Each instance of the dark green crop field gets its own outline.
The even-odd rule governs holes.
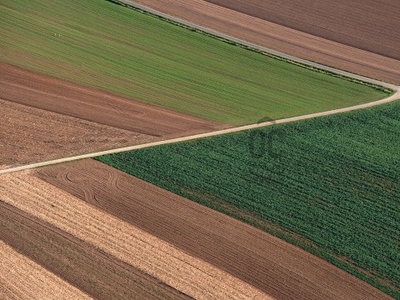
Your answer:
[[[182,143],[162,146],[105,156],[98,159],[119,169],[171,191],[240,219],[300,246],[376,286],[392,296],[400,297],[400,215],[400,100],[396,102],[375,108],[287,124],[276,125],[260,129]]]
[[[34,71],[69,80],[82,85],[96,87],[138,100],[207,119],[234,124],[252,123],[267,115],[274,119],[316,112],[363,103],[383,98],[387,93],[377,89],[285,62],[214,38],[106,0],[1,0],[0,5],[0,62],[7,62]]]

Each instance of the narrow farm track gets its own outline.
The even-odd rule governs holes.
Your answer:
[[[134,150],[163,145],[182,142],[215,136],[237,132],[252,129],[269,126],[276,124],[281,124],[299,121],[319,117],[337,114],[362,109],[373,107],[394,101],[400,99],[400,87],[390,85],[396,92],[392,95],[386,98],[372,102],[354,106],[316,113],[301,116],[293,117],[277,120],[242,126],[204,133],[187,136],[148,143],[102,151],[52,160],[9,168],[8,169],[0,170],[0,174],[10,173],[47,166],[73,161],[90,158],[98,156],[117,153]]]

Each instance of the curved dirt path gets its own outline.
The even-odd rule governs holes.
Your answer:
[[[276,124],[282,124],[319,117],[337,114],[376,106],[391,102],[400,99],[400,87],[395,87],[396,92],[392,95],[386,98],[372,102],[328,111],[293,117],[277,120],[242,126],[204,133],[159,141],[137,145],[96,152],[80,155],[68,157],[36,163],[24,165],[7,169],[0,170],[0,174],[15,172],[24,170],[37,168],[52,165],[73,161],[90,158],[98,156],[123,152],[156,146],[169,144],[193,140],[237,132],[264,127]]]
[[[400,99],[400,86],[362,76],[313,62],[277,51],[225,34],[221,33],[209,28],[184,20],[148,7],[129,0],[119,1],[131,6],[174,21],[185,25],[220,37],[252,48],[284,58],[300,64],[306,65],[310,67],[327,71],[338,75],[373,84],[378,85],[394,90],[394,94],[383,99],[354,106],[337,109],[294,117],[248,125],[231,128],[193,135],[175,138],[126,147],[117,148],[105,151],[101,151],[68,157],[36,163],[19,166],[2,170],[0,170],[0,174],[9,173],[46,166],[104,155],[128,151],[162,145],[181,142],[231,133],[278,124],[288,123],[308,119],[352,111],[371,107],[391,102]]]

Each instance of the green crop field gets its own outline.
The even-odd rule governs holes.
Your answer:
[[[155,104],[207,119],[234,124],[252,123],[267,115],[274,119],[344,107],[383,98],[387,94],[381,90],[311,70],[224,42],[205,34],[184,28],[150,15],[104,0],[3,0],[0,4],[0,61],[10,63],[34,71],[66,79],[83,85],[96,87],[148,103]]]
[[[119,169],[190,199],[238,218],[302,247],[376,286],[393,296],[400,297],[400,205],[400,101],[375,108],[299,122],[278,125],[216,137],[150,148],[100,157],[98,159]]]

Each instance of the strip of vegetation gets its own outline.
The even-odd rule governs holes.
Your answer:
[[[98,160],[192,200],[240,219],[282,238],[319,256],[373,285],[392,296],[400,298],[400,250],[400,160],[399,143],[400,121],[400,101],[369,109],[298,122],[271,126],[265,128],[188,142],[157,147],[99,157]]]
[[[347,79],[334,77],[322,72],[317,72],[240,47],[231,46],[229,42],[201,33],[197,30],[189,30],[137,11],[103,0],[79,1],[45,0],[19,1],[5,0],[0,3],[0,61],[11,63],[27,69],[69,80],[83,85],[95,87],[143,101],[207,119],[239,125],[253,123],[267,115],[274,119],[306,114],[359,104],[382,98],[388,94],[384,91],[351,82]]]
[[[319,72],[333,76],[337,78],[345,79],[355,83],[361,84],[375,89],[381,91],[390,95],[394,93],[393,89],[388,88],[378,85],[356,79],[345,76],[340,75],[336,73],[318,68],[308,65],[275,55],[265,51],[260,50],[256,48],[230,40],[225,38],[196,28],[191,27],[185,24],[167,18],[142,9],[134,6],[122,1],[116,0],[106,0],[106,1],[126,7],[156,18],[174,25],[187,29],[191,31],[197,32],[207,36],[218,40],[228,44],[240,47],[247,50],[262,54],[269,57],[285,62],[289,63],[314,71]]]

